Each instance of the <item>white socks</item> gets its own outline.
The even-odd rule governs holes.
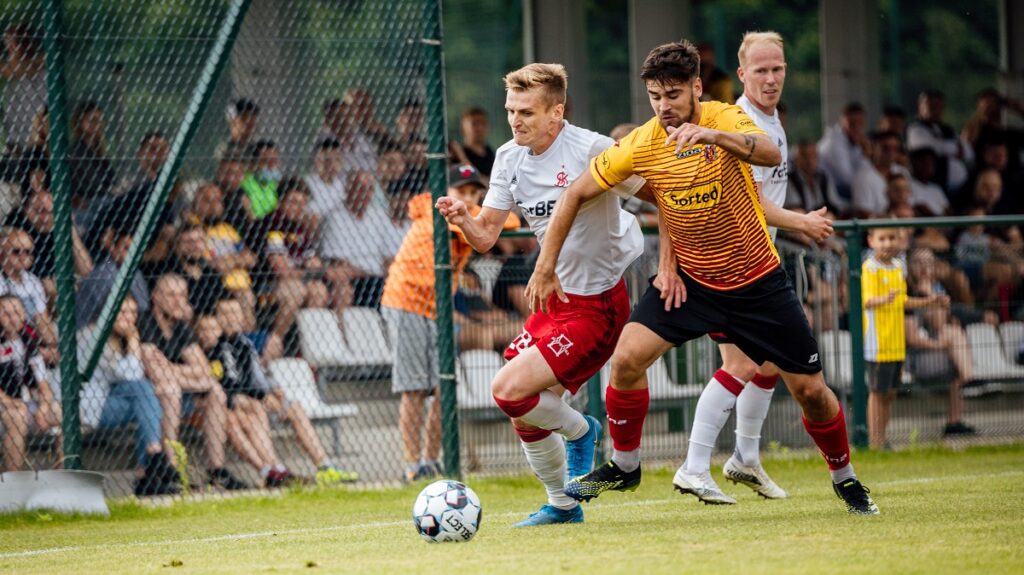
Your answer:
[[[637,469],[640,464],[640,448],[629,451],[622,451],[614,450],[611,459],[613,463],[623,471],[628,473]]]
[[[539,398],[538,404],[530,411],[519,418],[523,422],[539,428],[553,431],[562,435],[568,440],[575,440],[583,436],[589,429],[587,421],[582,414],[571,407],[557,394],[549,390],[543,390],[538,394]]]
[[[728,389],[713,376],[700,396],[697,404],[687,452],[685,462],[686,472],[696,474],[709,471],[711,455],[718,436],[729,416],[737,401],[737,395]]]
[[[566,495],[564,490],[565,476],[567,470],[565,444],[561,437],[553,433],[543,439],[535,442],[521,442],[528,462],[538,478],[544,485],[548,495],[548,501],[554,507],[565,510],[577,507],[577,502]]]
[[[736,452],[742,464],[751,466],[759,464],[759,441],[762,428],[770,407],[774,389],[765,389],[753,383],[748,383],[737,399],[735,407],[737,420],[736,427]]]
[[[857,478],[853,468],[852,463],[849,463],[841,469],[835,470],[830,470],[830,475],[834,484],[839,484],[848,479]]]

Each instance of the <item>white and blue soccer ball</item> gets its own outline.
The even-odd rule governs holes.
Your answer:
[[[439,480],[425,487],[416,498],[413,508],[413,519],[416,530],[423,539],[429,542],[468,542],[474,537],[480,526],[482,511],[480,500],[473,490],[463,483],[452,480]]]

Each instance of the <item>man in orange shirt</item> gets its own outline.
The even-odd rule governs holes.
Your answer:
[[[784,214],[771,202],[760,203],[749,165],[776,166],[782,157],[778,148],[741,108],[719,102],[701,102],[700,59],[695,47],[685,40],[656,47],[648,54],[641,71],[656,116],[595,158],[588,173],[581,175],[558,201],[526,296],[541,308],[553,292],[564,298],[555,270],[559,253],[580,206],[635,174],[644,178],[657,202],[679,269],[662,269],[633,311],[613,354],[611,380],[606,399],[614,453],[610,463],[566,484],[566,494],[586,501],[607,490],[633,490],[640,483],[640,437],[649,401],[645,370],[671,348],[711,332],[722,332],[757,364],[770,361],[778,366],[790,391],[803,410],[803,423],[828,463],[834,489],[852,514],[878,514],[878,509],[854,473],[850,460],[845,420],[836,398],[823,381],[818,348],[796,295],[789,284],[767,230],[766,211],[773,225],[789,227],[787,220],[799,214]],[[663,300],[681,298],[677,308]]]
[[[402,435],[406,468],[404,479],[409,481],[432,477],[441,473],[442,469],[438,459],[441,447],[440,401],[434,401],[427,415],[425,445],[422,437],[424,429],[423,410],[425,398],[436,393],[438,386],[438,367],[433,236],[433,201],[430,193],[423,193],[412,198],[407,206],[412,224],[388,272],[381,300],[382,314],[387,324],[394,353],[392,376],[392,392],[401,394],[399,427]],[[476,213],[484,185],[476,169],[468,165],[460,165],[450,169],[448,195],[463,202]],[[451,259],[455,277],[452,285],[458,286],[458,276],[465,267],[473,251],[458,228],[452,226]],[[505,228],[514,229],[520,225],[514,214],[505,221]]]

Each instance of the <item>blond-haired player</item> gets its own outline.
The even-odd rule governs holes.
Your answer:
[[[516,527],[584,521],[582,508],[564,492],[565,477],[587,474],[593,466],[595,443],[601,435],[600,422],[573,409],[560,398],[565,389],[573,393],[607,362],[629,314],[630,305],[622,275],[627,266],[642,253],[642,236],[634,216],[622,210],[617,196],[608,195],[585,206],[564,239],[566,257],[557,266],[565,290],[551,296],[542,310],[534,308],[522,331],[505,351],[506,364],[491,383],[496,405],[511,418],[530,465],[547,490],[548,503]],[[615,143],[610,138],[573,125],[564,119],[567,77],[562,65],[533,63],[504,77],[507,95],[505,107],[513,138],[497,150],[488,191],[479,215],[471,217],[462,201],[441,197],[436,206],[449,223],[460,227],[467,241],[478,251],[488,251],[495,242],[508,212],[518,206],[542,245],[554,204],[574,179],[587,172],[590,160]],[[637,178],[623,182],[627,194],[635,193],[644,180]]]

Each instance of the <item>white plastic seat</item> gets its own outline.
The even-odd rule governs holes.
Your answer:
[[[971,351],[975,379],[995,380],[1024,378],[1024,366],[1013,364],[1005,356],[999,334],[994,326],[984,323],[973,323],[966,327],[967,338]]]
[[[269,366],[270,376],[281,389],[287,399],[301,406],[312,422],[329,426],[332,434],[331,454],[338,457],[342,452],[340,419],[344,417],[353,417],[358,415],[358,407],[353,404],[331,404],[324,401],[321,396],[312,370],[307,362],[300,358],[283,358],[272,361]]]
[[[850,390],[852,383],[852,353],[851,334],[845,330],[827,330],[822,333],[819,342],[822,355],[822,361],[826,378],[826,383],[839,390]]]
[[[1024,347],[1024,322],[1020,321],[1008,321],[999,325],[999,332],[1002,339],[1004,352],[1007,359],[1010,363],[1015,363],[1017,356]]]
[[[351,307],[345,309],[342,313],[341,323],[346,347],[349,353],[344,365],[372,366],[385,365],[392,365],[392,353],[385,334],[382,319],[377,311],[371,308],[361,307]]]
[[[282,358],[270,362],[269,371],[272,378],[282,390],[287,399],[300,405],[312,420],[354,416],[358,414],[358,407],[352,404],[332,404],[324,402],[319,392],[313,372],[308,363],[303,358]]]
[[[351,354],[333,311],[326,309],[303,309],[298,312],[296,320],[299,332],[300,346],[303,358],[316,368],[331,367],[345,365]]]
[[[504,362],[502,355],[494,350],[468,350],[461,353],[456,367],[458,407],[466,409],[481,409],[494,407],[491,395],[491,384]]]

